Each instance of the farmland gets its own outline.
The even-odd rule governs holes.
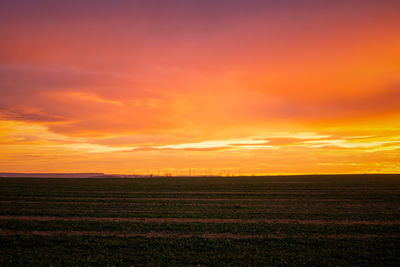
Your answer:
[[[145,265],[194,266],[249,265],[253,266],[274,265],[352,265],[388,266],[400,265],[400,175],[326,175],[322,176],[218,177],[118,179],[102,179],[0,178],[0,266],[26,265],[30,266],[49,265],[57,266],[72,265]]]

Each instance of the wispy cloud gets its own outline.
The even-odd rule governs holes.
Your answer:
[[[23,121],[29,122],[46,123],[57,123],[70,121],[68,119],[61,116],[56,115],[47,113],[40,110],[40,109],[21,106],[10,106],[6,107],[2,106],[4,107],[0,107],[0,120]]]

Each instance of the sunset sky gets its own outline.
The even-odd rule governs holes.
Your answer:
[[[40,0],[0,0],[0,172],[78,172],[187,174],[189,167],[201,174],[227,174],[355,173],[400,172],[400,1],[396,0],[290,0],[275,1],[197,0],[165,1],[83,0],[58,1]]]

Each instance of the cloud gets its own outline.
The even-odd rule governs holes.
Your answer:
[[[208,147],[196,148],[192,147],[180,148],[157,147],[140,147],[129,150],[132,152],[138,152],[157,151],[174,151],[203,152],[213,152],[224,151],[233,149],[233,147],[227,146],[223,146],[219,147]]]
[[[297,145],[303,141],[304,141],[304,139],[292,138],[268,138],[266,144],[273,146],[282,146]],[[311,139],[305,139],[308,140],[313,140]]]
[[[54,93],[66,91],[71,92],[82,93],[82,98],[88,95],[92,97],[96,96],[107,99],[113,98],[117,100],[125,99],[131,97],[140,98],[156,97],[160,94],[142,87],[131,76],[111,71],[102,71],[94,69],[78,67],[63,67],[58,65],[10,64],[0,65],[0,91],[4,96],[0,101],[10,101],[17,102],[27,100],[33,101],[27,96],[33,96],[40,97],[42,92],[49,92]]]
[[[243,102],[239,108],[243,110],[243,115],[252,116],[255,118],[260,118],[269,119],[275,121],[283,121],[287,120],[304,123],[313,122],[342,122],[351,121],[358,118],[366,118],[376,116],[384,116],[389,113],[396,114],[400,114],[400,110],[399,106],[400,100],[400,91],[398,87],[386,86],[375,90],[351,96],[347,96],[338,94],[327,97],[319,97],[316,99],[296,99],[291,97],[277,96],[271,96],[266,93],[257,93],[258,97],[248,102]]]
[[[0,107],[0,120],[21,121],[27,122],[44,123],[55,123],[68,122],[68,119],[61,116],[46,113],[38,109],[28,107],[18,106],[14,106],[10,107]]]
[[[0,69],[0,91],[3,96],[0,101],[2,119],[48,123],[48,129],[58,133],[74,136],[108,136],[112,134],[125,134],[141,132],[152,132],[168,128],[177,123],[167,118],[171,113],[170,103],[159,94],[143,88],[138,88],[132,80],[120,75],[111,73],[91,71],[81,69],[20,65],[6,66],[2,65]],[[9,103],[14,103],[13,107],[8,107]],[[59,122],[56,126],[53,122]]]

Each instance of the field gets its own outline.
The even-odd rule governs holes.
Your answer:
[[[126,265],[143,266],[217,266],[314,265],[331,266],[335,265],[400,266],[400,175],[328,175],[319,176],[192,178],[102,179],[64,179],[0,178],[0,266],[66,266]]]

